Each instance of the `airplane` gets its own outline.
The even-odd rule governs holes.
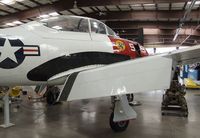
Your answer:
[[[114,99],[110,119],[110,126],[114,131],[119,132],[126,130],[130,120],[135,119],[137,115],[133,108],[129,106],[126,94],[136,93],[154,90],[168,89],[175,69],[177,64],[193,63],[199,61],[200,46],[193,47],[159,55],[149,56],[147,51],[143,46],[136,42],[120,38],[116,35],[114,31],[102,22],[92,18],[76,16],[68,16],[62,15],[38,20],[10,28],[0,29],[0,86],[7,88],[6,91],[10,91],[12,86],[37,85],[49,86],[47,90],[47,102],[51,104],[61,101],[68,101],[93,98],[110,96]],[[58,89],[57,85],[62,85],[61,89]]]

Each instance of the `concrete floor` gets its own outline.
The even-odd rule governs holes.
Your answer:
[[[141,106],[134,107],[134,108],[138,114],[138,118],[131,121],[128,128],[125,132],[119,133],[114,133],[109,127],[109,116],[111,111],[110,108],[110,98],[101,98],[89,100],[85,100],[75,101],[69,103],[65,103],[52,106],[48,106],[43,102],[36,102],[28,101],[26,96],[24,101],[21,104],[19,110],[14,110],[13,105],[11,113],[12,116],[11,121],[17,125],[7,129],[0,128],[0,138],[68,138],[75,138],[79,137],[84,138],[100,138],[104,137],[109,138],[109,137],[122,138],[187,138],[200,138],[200,90],[194,90],[188,92],[186,96],[189,108],[189,114],[188,118],[172,116],[162,116],[160,110],[162,95],[162,91],[156,91],[147,93],[143,93],[135,95],[136,100],[143,102]],[[3,116],[0,112],[0,123],[3,122]]]

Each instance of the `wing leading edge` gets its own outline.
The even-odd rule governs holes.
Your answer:
[[[192,47],[179,50],[174,51],[166,54],[162,56],[166,57],[171,58],[177,62],[179,64],[192,64],[200,61],[200,45],[196,46],[194,46]]]

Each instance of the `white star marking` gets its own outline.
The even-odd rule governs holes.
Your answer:
[[[8,58],[17,63],[18,63],[16,57],[14,53],[22,47],[12,47],[10,44],[9,40],[7,38],[6,40],[3,47],[0,47],[0,51],[1,53],[0,58],[0,62],[1,62],[7,58]]]

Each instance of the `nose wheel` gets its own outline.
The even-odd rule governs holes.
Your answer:
[[[113,121],[114,115],[113,111],[110,116],[110,120],[109,123],[110,121],[110,126],[113,131],[117,132],[121,132],[126,130],[129,124],[129,120],[122,121],[118,122],[115,122]]]
[[[116,132],[120,132],[125,131],[128,127],[130,119],[132,119],[136,118],[137,114],[136,113],[133,109],[134,108],[130,107],[128,99],[127,95],[123,95],[121,96],[113,96],[111,97],[112,109],[111,107],[112,111],[112,112],[110,116],[109,123],[112,130]],[[129,97],[129,99],[130,100],[132,100],[131,97]],[[133,98],[133,95],[132,97]]]

